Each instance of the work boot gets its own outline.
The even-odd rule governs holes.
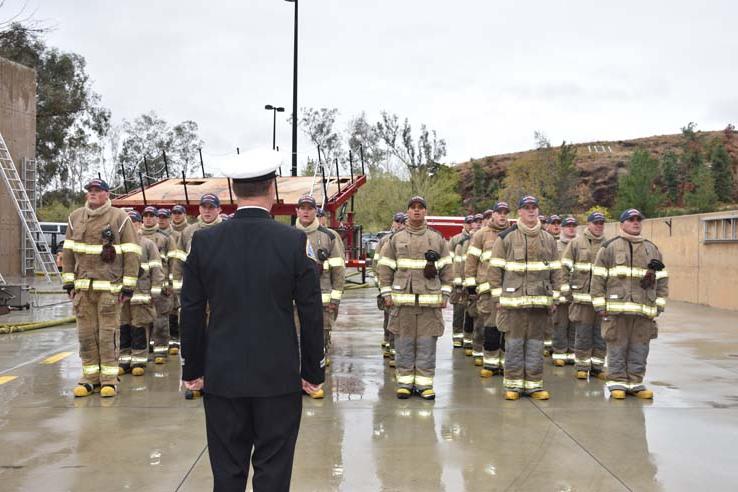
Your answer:
[[[332,362],[330,358],[326,357],[325,360],[325,366],[326,368],[331,366],[331,362]]]
[[[323,399],[325,395],[323,388],[319,388],[318,390],[312,393],[309,393],[309,396],[313,399]]]
[[[494,374],[493,370],[484,368],[483,367],[480,371],[480,377],[485,378],[489,378],[493,376]]]
[[[635,393],[635,396],[640,399],[653,399],[653,391],[646,389],[639,391]]]
[[[483,357],[477,356],[475,356],[474,359],[474,366],[480,367],[483,366]]]
[[[544,352],[543,353],[544,357],[549,357],[550,355],[550,349],[548,348],[544,348]]]
[[[177,346],[170,346],[168,351],[170,355],[177,355],[179,352],[179,347]]]
[[[106,398],[111,397],[115,397],[117,393],[115,387],[111,385],[105,385],[101,387],[100,396]]]
[[[410,398],[411,394],[412,394],[410,390],[406,388],[398,388],[396,391],[396,395],[398,399],[406,399]]]
[[[607,379],[607,375],[604,371],[598,370],[599,371],[593,370],[590,373],[598,379],[601,380],[605,381]]]
[[[617,399],[621,400],[626,398],[626,392],[623,390],[612,390],[611,392],[611,396],[613,399]]]
[[[545,390],[541,390],[535,392],[530,395],[532,399],[541,400],[547,400],[551,397],[550,396],[549,392]]]
[[[588,372],[586,371],[577,371],[576,374],[576,378],[582,380],[586,380],[588,376]]]
[[[129,372],[130,372],[130,365],[126,364],[121,364],[123,365],[119,365],[118,370],[118,376],[121,376]]]
[[[158,365],[165,364],[166,362],[166,357],[162,356],[158,356],[154,358],[154,363]]]
[[[514,391],[506,391],[505,394],[505,399],[508,400],[517,400],[520,398],[520,394],[518,392]]]
[[[465,346],[464,351],[465,356],[471,356],[473,355],[473,351],[472,348],[466,348]]]
[[[421,391],[418,391],[419,396],[423,399],[426,400],[435,400],[436,395],[433,389],[429,388]]]
[[[453,348],[462,348],[463,346],[463,341],[461,340],[453,340]]]
[[[388,366],[393,368],[396,367],[396,360],[394,358],[390,358]]]
[[[554,359],[553,361],[553,365],[557,367],[563,367],[566,365],[566,361],[561,359]]]
[[[73,389],[73,393],[75,397],[84,397],[89,396],[93,393],[94,389],[92,384],[86,383],[80,383]]]
[[[145,371],[144,367],[134,367],[131,372],[132,375],[135,376],[143,376],[145,372]]]

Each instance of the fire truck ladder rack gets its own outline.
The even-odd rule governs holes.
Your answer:
[[[56,280],[61,282],[61,277],[36,215],[34,207],[30,200],[23,182],[20,178],[2,134],[0,134],[0,173],[7,188],[17,211],[25,234],[25,242],[32,244],[33,254],[29,262],[29,257],[24,255],[23,264],[24,269],[32,268],[33,259],[35,259],[36,266],[48,281]]]

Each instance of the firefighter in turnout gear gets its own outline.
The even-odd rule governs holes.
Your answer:
[[[603,234],[605,221],[604,215],[599,212],[592,212],[587,219],[587,226],[582,235],[571,241],[562,254],[562,265],[564,277],[562,288],[562,296],[566,295],[570,299],[569,318],[575,332],[574,346],[576,375],[577,379],[586,379],[591,375],[602,379],[606,353],[606,346],[601,334],[600,317],[595,315],[590,292],[593,264],[605,238]]]
[[[186,208],[181,205],[175,205],[172,209],[172,213],[171,226],[176,232],[181,234],[187,227],[189,224],[187,220],[186,212]]]
[[[130,372],[135,376],[143,376],[148,360],[148,344],[147,333],[156,317],[156,313],[152,299],[152,294],[161,293],[161,289],[165,281],[161,260],[157,246],[150,240],[141,235],[142,216],[136,211],[128,212],[137,234],[138,244],[141,248],[140,266],[136,288],[131,299],[125,301],[122,305],[120,324],[120,340],[119,375]]]
[[[159,230],[166,235],[172,238],[174,242],[174,249],[170,250],[167,257],[168,273],[168,283],[172,297],[172,307],[168,315],[169,337],[169,355],[178,355],[180,346],[179,323],[179,312],[180,306],[178,293],[173,291],[173,274],[171,266],[176,260],[177,253],[176,246],[179,240],[181,233],[176,231],[171,223],[173,213],[166,209],[158,209],[158,220]],[[181,210],[184,207],[178,206]]]
[[[345,257],[343,244],[336,232],[324,227],[320,226],[317,217],[317,203],[313,196],[305,195],[298,199],[296,212],[298,217],[296,228],[305,232],[308,238],[308,248],[313,252],[309,256],[314,259],[320,282],[324,312],[324,345],[326,356],[326,365],[331,365],[328,355],[331,344],[331,332],[334,326],[343,292],[345,280]],[[311,394],[312,398],[316,398],[316,394]]]
[[[465,304],[463,301],[463,275],[454,275],[453,285],[454,289],[449,301],[453,304],[452,332],[453,348],[463,348],[463,330],[465,314]],[[458,244],[469,239],[473,222],[473,215],[465,217],[462,231],[451,238],[448,245],[451,257],[454,262],[454,272],[459,271],[456,261],[455,251]]]
[[[607,387],[614,399],[624,399],[627,393],[643,399],[653,399],[653,392],[647,389],[643,382],[645,374],[650,341],[658,336],[655,318],[664,310],[668,293],[668,275],[660,252],[656,245],[641,236],[643,215],[637,209],[630,209],[623,212],[620,217],[621,229],[619,235],[604,243],[596,257],[590,290],[594,309],[601,318],[603,336],[607,346]]]
[[[550,216],[539,216],[539,219],[542,223],[542,229],[552,235],[558,244],[560,236],[561,226],[561,217],[554,214]],[[544,337],[544,356],[549,357],[552,353],[554,328],[556,317],[555,313],[550,316],[546,329]]]
[[[401,399],[409,398],[414,390],[422,399],[433,400],[436,396],[433,386],[433,380],[435,373],[437,340],[443,333],[444,328],[442,312],[452,291],[453,266],[447,243],[441,234],[427,227],[425,220],[427,205],[425,199],[416,195],[408,202],[408,220],[404,229],[392,235],[382,250],[378,273],[380,278],[381,292],[387,307],[391,308],[389,327],[395,337],[396,361],[397,397]]]
[[[453,258],[453,267],[454,281],[460,283],[461,298],[461,302],[464,307],[463,326],[463,345],[465,356],[473,356],[473,343],[474,321],[477,316],[476,307],[476,295],[470,292],[464,285],[464,280],[465,264],[467,257],[467,252],[473,236],[479,229],[481,224],[477,222],[475,215],[470,215],[465,218],[465,221],[470,221],[471,225],[468,236],[461,239],[456,247]]]
[[[488,224],[473,236],[467,255],[465,267],[465,285],[474,286],[478,295],[477,306],[479,316],[475,325],[474,336],[474,350],[481,350],[483,354],[483,366],[479,373],[481,377],[490,377],[496,374],[502,374],[502,335],[498,329],[496,319],[496,305],[499,301],[500,290],[491,290],[488,280],[487,271],[492,254],[492,248],[499,234],[508,228],[509,205],[505,202],[498,202],[490,212]]]
[[[552,361],[553,365],[561,367],[567,364],[574,364],[574,351],[575,337],[574,324],[569,322],[569,304],[571,300],[570,295],[566,288],[566,270],[562,270],[563,274],[562,286],[562,290],[555,315],[553,317],[553,332]],[[577,220],[572,216],[567,216],[561,223],[561,231],[557,242],[557,246],[560,257],[569,243],[576,238],[577,226]],[[552,223],[554,218],[559,216],[552,216]]]
[[[143,226],[140,234],[155,243],[160,254],[165,281],[161,288],[161,293],[153,298],[154,306],[156,310],[156,317],[152,326],[150,339],[153,346],[154,362],[159,365],[166,362],[169,346],[169,315],[173,307],[173,293],[169,286],[169,266],[167,260],[176,249],[174,238],[166,234],[159,229],[158,220],[159,210],[152,206],[147,206],[143,212]]]
[[[505,333],[505,370],[503,383],[506,389],[505,399],[516,400],[522,393],[541,400],[550,398],[543,385],[543,367],[544,333],[549,320],[550,312],[555,311],[561,284],[561,265],[555,241],[551,235],[541,230],[542,225],[538,218],[538,199],[532,196],[523,196],[518,203],[518,223],[500,234],[493,245],[488,272],[488,279],[491,289],[501,289],[497,317],[498,329]]]
[[[72,212],[69,218],[63,256],[63,288],[73,300],[73,308],[77,322],[80,356],[82,360],[82,376],[73,392],[76,397],[90,396],[98,387],[103,398],[117,395],[118,371],[118,332],[120,323],[121,301],[132,299],[137,282],[141,250],[131,221],[125,212],[113,207],[109,199],[109,185],[101,179],[92,179],[86,186],[86,205]]]
[[[393,335],[388,329],[389,313],[390,309],[385,306],[384,301],[380,293],[377,299],[378,308],[383,311],[384,317],[384,339],[382,345],[384,358],[389,358],[389,363],[390,367],[395,367],[395,352]],[[394,214],[393,219],[393,223],[391,227],[391,233],[385,235],[378,241],[372,263],[373,267],[376,269],[378,264],[381,259],[381,250],[389,239],[391,235],[405,227],[406,216],[402,211]],[[381,291],[381,287],[378,276],[375,272],[377,287]]]

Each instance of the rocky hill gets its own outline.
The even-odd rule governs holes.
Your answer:
[[[613,206],[619,176],[626,171],[628,162],[634,150],[643,148],[659,159],[666,152],[680,153],[682,138],[682,134],[674,134],[619,141],[600,141],[577,144],[576,165],[580,173],[580,183],[590,190],[591,196],[589,203],[582,204],[585,209],[594,205]],[[512,162],[536,152],[535,150],[491,156],[473,160],[480,163],[487,179],[503,180],[507,168]],[[716,138],[722,139],[734,162],[734,177],[738,172],[735,168],[738,163],[738,133],[726,131],[697,132],[704,143]],[[473,187],[471,162],[464,162],[457,166],[460,176],[460,192],[463,198],[471,196]]]

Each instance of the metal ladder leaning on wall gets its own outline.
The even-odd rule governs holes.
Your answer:
[[[36,269],[42,273],[47,281],[51,282],[55,280],[61,282],[61,277],[52,254],[39,223],[34,209],[30,201],[23,182],[20,178],[2,134],[0,134],[0,173],[17,211],[24,231],[25,241],[32,244],[36,261]],[[24,256],[24,268],[28,268],[27,260]]]

